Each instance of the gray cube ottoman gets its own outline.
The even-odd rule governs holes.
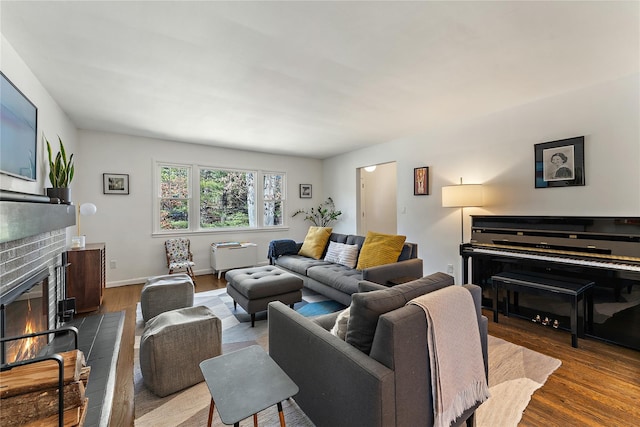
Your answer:
[[[194,296],[194,285],[192,280],[187,274],[182,273],[157,276],[148,278],[141,292],[141,307],[143,318],[145,322],[161,313],[171,310],[193,306]]]
[[[221,354],[221,345],[222,325],[220,319],[216,317],[210,309],[204,306],[196,306],[169,311],[158,315],[147,322],[141,339],[139,357],[142,376],[146,387],[160,398],[198,383],[204,380],[199,364],[203,361]]]
[[[227,272],[225,276],[227,280],[227,293],[234,299],[234,309],[238,303],[251,317],[251,326],[255,326],[255,313],[266,310],[269,302],[280,301],[293,307],[294,303],[302,301],[302,295],[303,279],[284,271],[274,266],[262,266],[250,268],[236,269]]]

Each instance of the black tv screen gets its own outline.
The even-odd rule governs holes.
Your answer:
[[[1,106],[0,111],[0,173],[31,181],[36,181],[37,135],[37,107],[0,71],[1,78],[0,95]]]

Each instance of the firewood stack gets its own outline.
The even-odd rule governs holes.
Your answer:
[[[23,426],[58,426],[58,382],[59,364],[52,360],[46,360],[41,362],[16,367],[8,371],[0,372],[0,425],[4,427]],[[85,396],[85,390],[90,370],[86,365],[83,353],[79,350],[68,351],[60,354],[64,361],[64,386],[63,390],[64,406],[64,427],[83,426],[89,401]]]

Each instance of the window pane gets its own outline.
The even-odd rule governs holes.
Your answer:
[[[188,216],[188,200],[178,199],[161,199],[160,206],[160,226],[162,230],[181,229],[189,229]]]
[[[281,200],[283,197],[283,176],[274,174],[264,175],[263,190],[263,196],[265,200]]]
[[[202,169],[200,173],[200,215],[202,228],[249,227],[255,226],[255,193],[254,188],[255,176],[254,172],[249,172],[207,169]]]
[[[264,226],[276,226],[283,225],[283,215],[282,202],[278,201],[264,201]]]
[[[163,166],[160,171],[161,181],[161,189],[160,193],[162,198],[189,198],[189,167],[173,167]]]

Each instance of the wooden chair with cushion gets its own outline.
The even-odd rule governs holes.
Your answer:
[[[195,264],[193,261],[193,256],[190,250],[190,240],[181,236],[180,238],[169,239],[165,241],[165,247],[167,262],[167,266],[169,270],[169,274],[173,274],[174,270],[179,269],[185,269],[187,273],[195,283],[195,276],[192,269]]]

